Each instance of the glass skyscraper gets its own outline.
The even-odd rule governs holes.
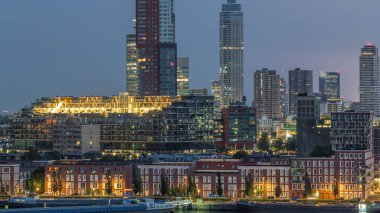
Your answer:
[[[380,79],[379,60],[378,51],[377,47],[371,44],[369,44],[364,46],[361,50],[360,63],[360,97],[361,111],[372,111],[376,116],[380,116]]]
[[[242,101],[243,95],[243,53],[244,49],[243,38],[243,13],[241,9],[241,5],[236,3],[236,0],[227,0],[227,3],[222,5],[222,10],[220,13],[220,49],[219,47],[220,55],[220,80],[222,88],[221,89],[221,108],[227,107],[231,103],[239,101]]]

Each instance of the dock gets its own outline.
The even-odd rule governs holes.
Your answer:
[[[55,213],[95,213],[116,212],[140,212],[145,210],[145,207],[141,205],[104,205],[102,206],[78,206],[62,207],[58,207],[36,208],[30,208],[8,209],[4,209],[0,210],[0,213]]]

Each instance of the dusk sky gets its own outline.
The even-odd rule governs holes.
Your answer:
[[[116,95],[121,91],[125,91],[125,37],[127,33],[133,33],[132,20],[135,16],[134,0],[0,0],[0,112],[6,110],[14,112],[38,98],[47,96]],[[360,47],[369,42],[380,45],[380,0],[237,0],[243,4],[245,31],[245,94],[250,102],[253,95],[253,71],[265,67],[282,71],[287,75],[287,71],[296,67],[314,70],[314,90],[317,91],[319,71],[341,71],[341,94],[346,98],[358,100],[359,59]],[[219,54],[218,47],[219,31],[218,24],[221,5],[227,0],[176,0],[176,28],[178,48],[178,56],[190,56],[191,77],[190,84],[192,88],[210,87],[211,81],[218,79]]]

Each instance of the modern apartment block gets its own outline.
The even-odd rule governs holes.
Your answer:
[[[361,111],[368,112],[372,111],[376,117],[380,115],[380,72],[379,63],[378,48],[371,44],[369,44],[364,46],[361,50],[360,61],[360,78],[359,83],[360,99]]]
[[[303,70],[299,68],[295,68],[294,70],[290,70],[289,73],[289,115],[296,115],[297,113],[297,98],[298,94],[303,94],[312,95],[313,93],[313,71],[311,70]]]
[[[241,104],[236,103],[233,105],[231,105],[227,108],[222,109],[222,113],[223,137],[223,143],[221,147],[225,149],[234,150],[252,150],[256,141],[256,116],[254,108]]]
[[[243,95],[243,73],[244,67],[243,63],[244,57],[244,43],[243,20],[243,13],[241,9],[241,4],[239,4],[234,0],[227,0],[227,3],[222,5],[222,10],[220,13],[220,20],[219,24],[220,38],[219,48],[220,60],[220,78],[222,95],[221,96],[221,108],[227,107],[230,103],[242,101]]]
[[[373,150],[373,113],[369,112],[360,112],[346,111],[348,112],[332,113],[331,116],[331,142],[333,150]]]
[[[105,97],[61,97],[47,98],[35,103],[30,107],[15,115],[11,120],[11,140],[21,149],[35,148],[42,152],[57,151],[66,155],[80,155],[87,152],[102,152],[114,154],[164,152],[196,152],[213,149],[213,145],[217,124],[214,120],[214,96],[183,96],[175,98],[167,96],[150,96],[140,97],[121,94],[119,96]]]

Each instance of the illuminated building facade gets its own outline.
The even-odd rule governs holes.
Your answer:
[[[243,29],[243,13],[241,9],[241,5],[236,3],[236,0],[227,0],[227,3],[222,5],[222,10],[220,13],[220,22],[219,26],[220,30],[220,45],[219,49],[220,55],[220,80],[222,88],[221,104],[221,108],[227,107],[230,103],[237,102],[241,102],[243,97],[243,56],[244,52]]]
[[[178,57],[177,60],[177,96],[189,95],[189,75],[190,71],[189,64],[189,58],[187,57]]]
[[[127,35],[127,43],[126,41],[127,47],[127,51],[126,78],[127,76],[126,83],[126,91],[127,91],[129,95],[137,95],[139,94],[138,90],[139,86],[139,81],[138,60],[138,52],[136,46],[136,35],[134,34],[129,34],[131,35]]]
[[[361,49],[360,62],[360,81],[359,86],[361,111],[369,112],[372,111],[375,116],[380,116],[380,74],[379,63],[378,48],[371,44],[365,46]]]
[[[340,73],[338,72],[322,72],[320,73],[319,82],[319,91],[321,95],[321,103],[325,103],[328,102],[328,99],[335,98],[340,98]]]
[[[344,111],[343,98],[337,97],[335,98],[328,98],[327,101],[327,113],[339,112],[343,112]]]
[[[15,115],[11,121],[11,139],[22,148],[26,149],[30,146],[42,151],[57,151],[64,154],[80,155],[86,150],[93,150],[86,138],[93,137],[85,127],[90,124],[99,125],[100,138],[96,140],[92,139],[93,143],[99,140],[99,144],[92,144],[100,147],[100,151],[108,153],[161,152],[190,152],[213,148],[214,137],[216,124],[213,113],[214,109],[212,96],[183,96],[175,98],[167,96],[148,96],[142,97],[128,96],[123,93],[119,96],[107,97],[63,97],[45,98],[35,103],[31,107]]]

